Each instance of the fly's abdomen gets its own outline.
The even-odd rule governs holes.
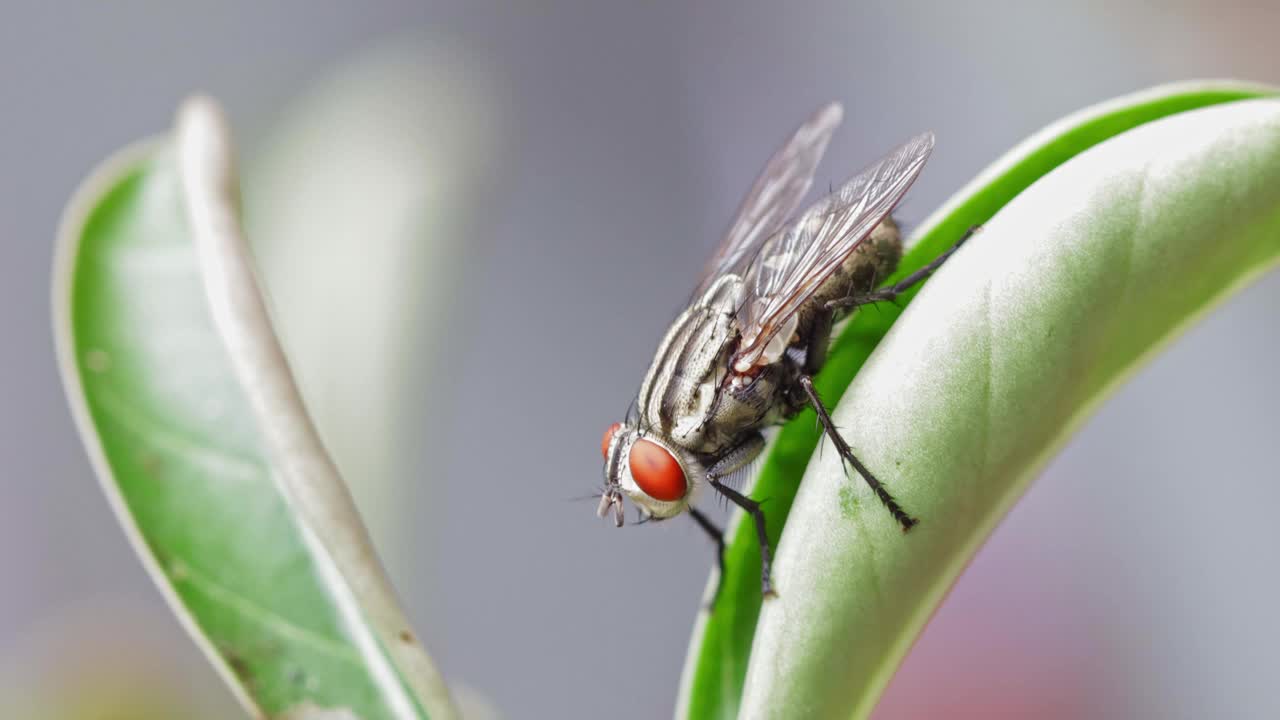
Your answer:
[[[897,270],[903,251],[903,243],[899,227],[892,217],[887,216],[848,257],[837,271],[830,276],[812,297],[811,307],[818,307],[832,301],[870,292],[880,285]]]

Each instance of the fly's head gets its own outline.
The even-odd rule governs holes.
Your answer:
[[[605,462],[604,471],[605,484],[598,510],[601,518],[612,514],[615,525],[621,527],[624,523],[623,495],[627,496],[647,518],[663,519],[675,516],[687,509],[695,482],[703,473],[697,458],[656,434],[644,431],[629,423],[615,423],[606,430],[601,445]]]

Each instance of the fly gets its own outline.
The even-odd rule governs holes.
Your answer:
[[[812,184],[815,170],[843,113],[839,104],[830,104],[801,126],[770,160],[746,196],[731,227],[704,270],[689,306],[675,319],[660,344],[626,419],[607,428],[602,441],[605,484],[598,509],[600,517],[611,516],[618,527],[624,525],[623,496],[630,498],[645,520],[668,519],[686,511],[716,541],[723,567],[723,532],[690,502],[706,485],[750,515],[755,526],[762,556],[762,591],[773,595],[770,573],[771,557],[762,505],[734,487],[766,445],[762,429],[785,422],[810,405],[844,462],[862,477],[905,532],[917,523],[875,475],[859,461],[835,427],[811,380],[825,362],[832,326],[863,305],[892,300],[936,270],[973,231],[943,255],[895,285],[877,289],[878,281],[895,271],[902,254],[902,237],[891,213],[921,171],[935,144],[930,132],[914,136],[800,214],[792,216]]]

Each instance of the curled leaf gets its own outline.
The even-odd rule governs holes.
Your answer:
[[[234,157],[223,120],[213,102],[197,98],[183,107],[175,136],[127,150],[94,174],[75,196],[61,229],[54,281],[54,321],[61,371],[75,419],[102,485],[130,539],[176,614],[245,706],[258,715],[273,715],[299,705],[350,709],[362,718],[452,717],[456,714],[443,683],[403,617],[350,498],[310,423],[266,314],[239,225]]]
[[[892,283],[926,264],[951,245],[968,227],[987,222],[1003,207],[1040,178],[1091,147],[1150,122],[1192,110],[1271,94],[1272,89],[1252,84],[1226,81],[1184,83],[1159,87],[1099,104],[1060,120],[1018,145],[977,177],[923,224]],[[761,606],[759,591],[759,556],[752,528],[736,520],[727,533],[726,572],[724,578],[711,577],[709,589],[719,582],[721,588],[715,614],[699,614],[686,661],[676,713],[679,718],[735,718],[738,714]],[[807,410],[779,432],[754,483],[753,495],[769,498],[769,536],[777,544],[798,487],[821,436],[812,413]],[[910,292],[893,305],[854,315],[832,346],[828,361],[816,382],[819,392],[830,405],[842,397],[850,382],[914,296]]]
[[[1039,470],[1112,389],[1188,325],[1280,260],[1280,100],[1252,100],[1188,112],[1144,125],[1090,149],[1042,178],[994,216],[914,300],[853,381],[833,417],[869,467],[891,469],[894,493],[926,521],[904,537],[861,484],[849,481],[834,452],[820,452],[808,468],[779,545],[775,576],[780,596],[763,604],[742,699],[742,717],[862,717],[870,712],[893,671],[964,566]]]

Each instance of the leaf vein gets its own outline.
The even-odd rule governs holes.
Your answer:
[[[298,625],[276,612],[258,604],[253,600],[221,584],[212,578],[180,560],[176,564],[171,562],[169,576],[176,584],[186,583],[211,600],[228,608],[279,636],[335,658],[357,665],[361,664],[360,656],[353,649],[324,637],[314,631]]]
[[[267,468],[265,464],[252,458],[239,456],[222,449],[208,446],[175,430],[172,424],[167,424],[145,413],[106,385],[99,385],[88,393],[102,411],[114,424],[146,440],[154,447],[164,453],[188,459],[210,470],[213,477],[232,477],[244,480],[259,480],[267,474]]]

